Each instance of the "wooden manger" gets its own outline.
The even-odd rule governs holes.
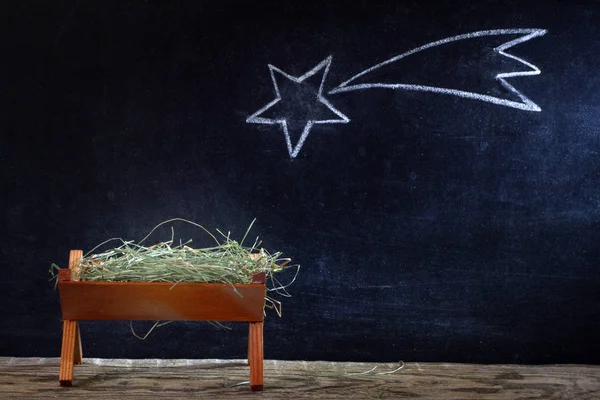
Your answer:
[[[59,381],[61,386],[72,386],[74,365],[82,363],[82,347],[78,320],[138,320],[171,321],[230,321],[249,322],[248,361],[250,369],[250,387],[253,392],[263,390],[263,326],[266,289],[264,272],[253,275],[251,284],[189,283],[180,283],[176,284],[160,282],[85,282],[72,280],[72,273],[83,254],[81,250],[70,250],[69,268],[59,268],[58,279],[63,322],[63,331]]]

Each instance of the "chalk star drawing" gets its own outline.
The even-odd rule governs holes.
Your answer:
[[[330,56],[300,77],[291,76],[273,65],[268,65],[276,96],[274,100],[269,103],[247,118],[247,123],[274,124],[280,124],[283,130],[288,151],[291,158],[296,157],[314,124],[348,123],[349,119],[332,105],[322,94],[323,88],[331,63],[332,57]],[[295,126],[297,122],[304,126],[295,146],[292,142],[289,125]],[[318,88],[312,84],[313,77],[318,78],[317,72],[322,73]],[[279,86],[287,83],[292,83],[287,86],[283,97]],[[288,82],[278,82],[276,74],[285,78]],[[275,114],[272,118],[263,116],[269,111]],[[316,118],[321,114],[323,118]]]
[[[545,35],[548,30],[540,29],[499,29],[474,32],[450,37],[421,46],[386,60],[362,71],[328,92],[329,96],[340,93],[378,88],[419,91],[439,93],[477,100],[525,111],[540,112],[541,108],[505,80],[513,77],[538,75],[542,72],[534,65],[516,56],[506,53],[505,50],[536,37]],[[504,43],[493,49],[496,53],[514,60],[528,67],[528,70],[499,73],[494,77],[502,86],[521,100],[520,102],[483,94],[454,89],[412,84],[375,82],[349,85],[354,81],[397,61],[419,52],[449,43],[475,38],[499,35],[522,35],[517,38]],[[331,55],[301,77],[294,77],[269,64],[270,75],[275,89],[276,98],[246,119],[246,123],[271,124],[280,124],[283,130],[290,158],[295,158],[301,149],[314,124],[347,123],[351,120],[334,107],[323,95],[323,88],[332,60]],[[281,111],[275,116],[271,118],[263,115],[283,100],[275,74],[279,74],[297,85],[297,91],[292,90],[293,95],[285,97],[285,107],[288,111]],[[301,134],[296,144],[292,143],[288,125],[290,119],[300,120],[304,126]],[[319,71],[323,71],[318,91],[313,89],[314,94],[311,94],[309,82]],[[323,112],[323,104],[330,114],[335,114],[338,118],[330,119],[315,119],[316,111]],[[308,104],[306,100],[298,100],[312,97],[312,103]],[[321,105],[320,109],[314,106]],[[305,96],[308,90],[309,96]]]

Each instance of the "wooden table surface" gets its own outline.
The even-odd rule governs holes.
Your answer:
[[[544,399],[600,399],[600,366],[580,365],[557,365],[537,366],[452,364],[444,363],[407,363],[402,369],[390,374],[374,374],[394,370],[400,364],[384,363],[354,363],[265,360],[265,392],[250,392],[247,384],[239,384],[248,380],[249,370],[246,360],[133,360],[84,359],[83,364],[75,367],[74,386],[70,388],[58,387],[59,358],[0,358],[0,398],[39,399],[61,398],[94,399],[112,397],[116,400],[129,399],[186,399],[190,398],[283,399],[396,399],[404,398],[421,399]],[[374,369],[369,374],[359,374]]]

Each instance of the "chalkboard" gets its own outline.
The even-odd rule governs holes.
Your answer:
[[[255,217],[252,236],[260,236],[266,248],[284,253],[302,266],[289,298],[282,298],[283,318],[268,311],[265,326],[265,357],[281,359],[383,361],[435,361],[493,363],[600,363],[600,125],[600,7],[597,2],[371,2],[323,1],[49,2],[3,2],[2,138],[0,144],[1,209],[0,352],[2,356],[59,356],[61,327],[60,301],[47,272],[52,262],[65,266],[70,248],[87,251],[111,236],[138,241],[160,222],[178,216],[240,238]],[[246,325],[235,324],[223,332],[206,323],[174,323],[155,330],[145,342],[134,338],[127,322],[83,322],[84,356],[146,358],[245,358]],[[206,243],[203,232],[174,224],[177,239]],[[152,323],[138,322],[134,328],[143,333]]]

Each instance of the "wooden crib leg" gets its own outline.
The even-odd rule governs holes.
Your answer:
[[[252,391],[262,391],[264,386],[263,353],[263,322],[250,322],[249,335],[249,355],[250,377],[250,387]]]
[[[82,363],[82,345],[80,333],[80,329],[78,321],[76,321],[75,345],[74,350],[74,364],[78,365]]]
[[[77,320],[64,320],[63,325],[63,331],[59,380],[61,386],[72,386],[74,364],[80,364],[82,361],[82,352],[80,334]],[[62,279],[59,270],[59,280],[72,280],[72,273],[78,272],[78,266],[77,262],[83,255],[82,250],[71,250],[69,256],[69,274]]]
[[[60,367],[59,378],[60,386],[72,386],[74,363],[76,360],[76,339],[78,332],[77,325],[77,321],[73,320],[64,320],[63,325],[63,332]]]

